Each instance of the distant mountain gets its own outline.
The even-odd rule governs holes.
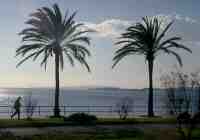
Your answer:
[[[89,88],[89,90],[121,90],[121,88],[115,87],[92,87],[94,88]]]

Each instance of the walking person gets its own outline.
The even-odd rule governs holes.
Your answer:
[[[11,118],[12,120],[14,116],[17,115],[18,115],[18,120],[20,120],[20,115],[21,101],[21,97],[18,97],[14,104],[13,109],[14,107],[15,111],[11,116]]]

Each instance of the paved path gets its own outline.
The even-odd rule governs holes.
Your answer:
[[[48,133],[62,132],[67,133],[87,133],[99,131],[109,131],[125,129],[127,130],[130,129],[172,129],[176,128],[176,125],[172,124],[135,124],[133,125],[106,125],[88,126],[68,126],[50,127],[45,127],[39,128],[35,127],[13,128],[4,128],[0,129],[1,132],[10,132],[17,136],[32,135],[36,135]]]

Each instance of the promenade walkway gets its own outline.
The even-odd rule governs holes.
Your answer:
[[[107,132],[115,130],[121,130],[140,129],[142,130],[147,129],[175,129],[177,125],[173,124],[135,124],[133,125],[106,125],[88,126],[68,126],[50,127],[31,127],[13,128],[4,128],[0,129],[0,132],[10,132],[17,136],[34,135],[36,135],[48,133],[62,132],[67,133],[90,133],[100,131]]]

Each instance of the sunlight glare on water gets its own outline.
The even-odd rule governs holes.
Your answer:
[[[18,96],[15,94],[10,93],[9,95],[9,90],[8,89],[0,88],[0,105],[8,105],[9,103],[10,98],[15,98]]]
[[[7,90],[5,89],[0,89],[0,104],[5,104],[5,99],[9,98],[8,97]]]

